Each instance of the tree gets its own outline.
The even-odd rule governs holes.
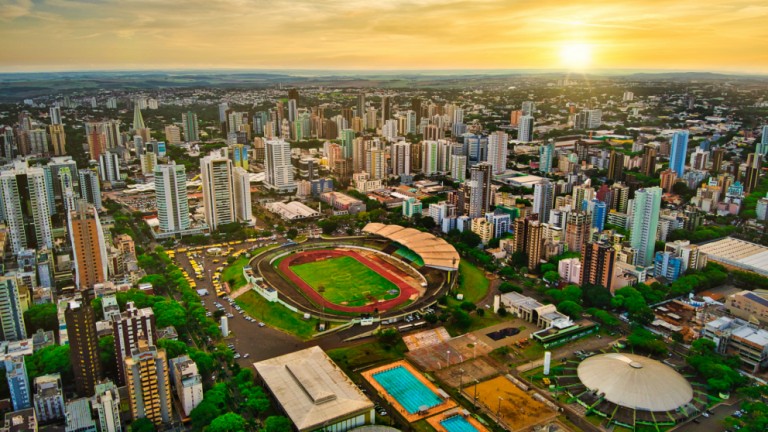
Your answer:
[[[35,352],[31,355],[25,357],[25,362],[27,369],[29,380],[33,381],[35,377],[48,374],[57,373],[61,373],[62,380],[66,385],[74,383],[73,371],[70,359],[70,345],[52,345]]]
[[[28,310],[23,314],[26,325],[27,334],[31,335],[38,329],[42,329],[46,331],[55,331],[58,329],[59,325],[56,305],[52,303],[47,303],[43,304],[37,304],[30,306]]]
[[[165,300],[155,304],[152,309],[155,315],[156,323],[156,327],[161,328],[171,326],[178,328],[184,325],[187,320],[187,312],[181,304],[173,300]]]
[[[467,301],[465,301],[461,303],[459,307],[463,310],[469,312],[470,312],[476,309],[477,307],[474,303]]]
[[[188,349],[187,345],[183,342],[177,340],[165,339],[159,339],[157,342],[157,346],[160,348],[165,349],[168,358],[175,358],[187,354]]]
[[[656,335],[642,327],[636,326],[627,338],[627,343],[635,349],[647,352],[651,354],[663,355],[667,353],[667,347],[665,343],[659,339]]]
[[[111,335],[100,338],[98,343],[99,347],[99,356],[102,370],[104,374],[115,379],[117,378],[116,355],[114,341],[114,336]]]
[[[474,248],[478,246],[481,242],[480,236],[476,233],[469,230],[464,230],[460,235],[460,241],[465,244],[470,248]]]
[[[578,319],[581,318],[582,310],[581,306],[575,302],[570,300],[566,300],[557,305],[557,310],[562,313],[569,316],[574,319]]]
[[[298,235],[298,230],[294,228],[290,228],[286,233],[286,237],[291,240],[295,239]]]
[[[512,283],[507,282],[503,282],[499,287],[499,292],[504,293],[515,292],[522,293],[522,288],[512,284]]]
[[[150,420],[146,418],[139,418],[131,423],[130,428],[130,432],[153,432],[157,430],[155,424]]]
[[[385,347],[389,348],[395,345],[400,340],[400,336],[396,329],[389,328],[391,329],[386,329],[378,333],[377,337],[380,344]]]
[[[190,414],[191,422],[194,429],[201,430],[212,422],[216,418],[220,415],[221,411],[213,402],[209,401],[205,399],[193,409]]]
[[[544,274],[543,278],[546,282],[551,283],[555,283],[559,281],[560,280],[560,276],[558,272],[556,271],[549,271],[545,273]]]
[[[322,229],[323,234],[329,235],[331,234],[338,229],[338,222],[332,220],[326,219],[327,220],[322,220],[318,222],[318,226]]]
[[[584,304],[591,307],[595,307],[599,309],[606,309],[610,307],[612,297],[610,291],[604,286],[587,284],[582,287],[582,297]]]
[[[206,432],[237,432],[245,430],[245,421],[243,417],[235,413],[231,412],[221,415],[214,419],[206,429]]]
[[[292,425],[289,419],[285,417],[281,416],[269,416],[264,423],[264,427],[262,432],[292,432]]]
[[[469,328],[472,322],[472,318],[466,311],[459,309],[454,309],[452,313],[452,317],[457,327],[463,330],[465,330]]]

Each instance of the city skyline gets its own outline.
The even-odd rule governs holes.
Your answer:
[[[461,1],[390,1],[375,5],[356,1],[296,2],[226,1],[127,1],[117,2],[4,0],[0,9],[1,34],[5,40],[25,41],[8,45],[0,57],[0,72],[84,70],[131,70],[192,68],[243,69],[389,70],[481,70],[552,69],[579,72],[616,69],[737,71],[743,73],[768,73],[768,51],[760,49],[759,42],[768,38],[768,29],[761,25],[768,13],[768,8],[744,1],[732,0],[704,8],[692,1],[663,2],[653,1],[632,5],[610,5],[590,0],[575,5],[559,0],[538,2],[534,5],[489,0],[469,3]]]

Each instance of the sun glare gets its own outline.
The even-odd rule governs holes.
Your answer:
[[[586,69],[591,64],[592,48],[589,44],[581,43],[573,43],[569,42],[562,45],[560,51],[560,55],[561,61],[566,68],[571,69]]]

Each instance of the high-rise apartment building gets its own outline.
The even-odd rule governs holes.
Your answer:
[[[192,410],[202,402],[203,398],[203,391],[202,378],[198,371],[197,364],[186,355],[170,360],[176,393],[180,402],[185,415],[189,416]]]
[[[51,122],[52,125],[61,125],[62,123],[62,119],[61,110],[60,106],[56,105],[49,107],[49,115]]]
[[[5,341],[18,341],[27,337],[24,322],[22,303],[20,299],[18,282],[16,276],[2,276],[0,279],[0,340]]]
[[[176,165],[172,160],[168,165],[156,165],[154,172],[154,179],[159,223],[161,232],[171,232],[187,230],[190,226],[188,199],[186,188],[186,174],[184,165]]]
[[[652,187],[643,189],[637,190],[633,201],[632,218],[630,235],[632,248],[637,251],[637,265],[644,267],[653,265],[655,242],[658,228],[661,202],[662,190],[658,187]]]
[[[569,251],[581,253],[584,246],[588,240],[591,227],[591,215],[582,211],[576,211],[568,213],[566,220],[565,240]]]
[[[98,350],[98,339],[94,311],[90,304],[90,298],[87,291],[82,294],[82,300],[72,300],[68,302],[64,313],[68,340],[70,347],[70,357],[73,368],[77,393],[81,396],[93,396],[95,387],[101,376],[101,365]]]
[[[120,159],[118,154],[108,151],[99,156],[99,173],[101,181],[112,183],[121,181],[120,166]]]
[[[66,136],[65,132],[64,125],[60,124],[53,124],[49,126],[49,132],[54,155],[59,156],[65,155],[67,153],[66,146]]]
[[[524,116],[531,116],[534,114],[535,110],[535,103],[532,101],[523,101],[522,104],[521,109],[523,117]]]
[[[545,179],[534,185],[534,195],[533,210],[534,214],[538,215],[538,220],[541,222],[545,222],[549,220],[549,214],[553,207],[555,191],[554,190],[554,185],[550,181]]]
[[[534,117],[528,115],[524,115],[519,119],[518,132],[518,141],[523,142],[529,142],[533,140],[534,122]]]
[[[470,180],[466,181],[464,185],[465,205],[465,214],[472,219],[482,217],[487,213],[491,204],[491,177],[492,165],[488,163],[480,163],[470,168]]]
[[[429,140],[422,142],[423,156],[422,172],[426,175],[432,175],[438,172],[439,162],[439,147],[437,141]]]
[[[514,219],[514,232],[515,234],[513,246],[513,252],[523,252],[527,254],[528,260],[528,269],[536,268],[540,261],[542,253],[543,237],[543,227],[536,217],[532,215],[527,217]]]
[[[658,153],[657,148],[652,145],[648,144],[643,147],[642,165],[641,171],[644,175],[649,176],[653,176],[656,170],[657,155]]]
[[[612,150],[610,154],[609,160],[609,164],[607,176],[608,179],[616,181],[617,180],[621,180],[623,177],[624,161],[625,157],[622,153]]]
[[[355,131],[352,129],[344,129],[341,133],[341,140],[342,152],[343,158],[348,159],[352,159],[353,144],[355,137]]]
[[[182,127],[184,136],[184,140],[187,142],[199,141],[199,129],[197,115],[193,112],[189,111],[182,114]]]
[[[488,144],[487,161],[492,164],[494,174],[499,174],[506,171],[507,157],[508,135],[502,131],[497,131],[488,136]]]
[[[181,135],[181,129],[176,125],[166,125],[164,129],[166,141],[170,145],[177,145],[182,142]]]
[[[762,167],[763,157],[760,153],[750,153],[747,158],[746,168],[744,180],[744,191],[748,193],[753,191],[757,187]]]
[[[235,167],[233,171],[234,200],[235,216],[238,221],[251,224],[253,218],[250,183],[250,173],[241,167]]]
[[[365,170],[370,176],[371,180],[381,180],[386,178],[386,153],[381,149],[377,147],[374,147],[367,151],[366,150],[365,159]]]
[[[682,178],[685,173],[685,166],[687,158],[687,152],[689,135],[689,131],[678,131],[673,134],[670,143],[670,151],[669,168],[675,172],[678,178]]]
[[[13,169],[0,172],[0,218],[5,221],[8,228],[9,243],[11,251],[15,253],[27,248],[53,248],[53,228],[51,220],[51,208],[49,198],[49,192],[53,187],[42,168],[30,168],[26,166],[26,162],[17,162]]]
[[[137,348],[133,350],[131,356],[125,359],[126,384],[129,390],[130,408],[133,419],[146,418],[158,425],[169,422],[172,414],[172,401],[170,391],[169,368],[165,351],[147,343],[147,341],[140,339]]]
[[[613,277],[614,267],[616,259],[616,250],[607,242],[592,242],[585,245],[583,249],[583,259],[581,267],[580,282],[581,285],[589,284],[602,286],[606,288],[610,288]]]
[[[543,173],[548,173],[552,171],[553,160],[555,153],[555,146],[554,142],[550,140],[546,143],[539,146],[539,170]]]
[[[574,121],[574,129],[583,130],[593,129],[597,129],[602,123],[602,111],[598,109],[591,110],[585,110],[577,114],[576,115]]]
[[[379,124],[383,126],[387,120],[391,119],[391,109],[390,100],[389,96],[382,96],[381,101],[381,119]]]
[[[76,286],[81,290],[91,289],[96,284],[106,282],[108,265],[104,233],[96,209],[83,200],[78,200],[74,210],[69,213],[68,218],[69,233],[74,257],[75,279]]]
[[[34,406],[37,419],[39,423],[47,423],[63,419],[65,415],[65,407],[61,377],[58,373],[36,377],[33,384],[34,390]]]
[[[266,173],[265,186],[280,193],[283,193],[295,191],[297,187],[293,175],[293,167],[291,163],[290,144],[283,140],[268,140],[265,145],[265,157]]]
[[[711,173],[718,173],[721,171],[722,165],[726,151],[724,148],[715,148],[712,153],[712,162]]]
[[[96,171],[89,169],[83,169],[78,172],[79,177],[80,197],[92,205],[98,211],[102,209],[102,205],[100,185],[98,174]]]
[[[150,307],[139,309],[131,302],[126,305],[126,310],[118,316],[114,316],[111,323],[113,332],[119,384],[125,384],[125,359],[131,356],[133,351],[138,348],[139,339],[144,339],[151,345],[155,344],[157,340],[157,336],[154,313]]]
[[[9,390],[14,411],[32,407],[32,396],[29,385],[29,380],[23,354],[18,356],[7,356],[4,363]]]
[[[232,170],[232,161],[225,156],[209,155],[201,159],[201,173],[203,200],[205,220],[212,231],[217,230],[218,226],[235,222],[234,205],[233,201],[234,197]],[[270,183],[269,165],[271,144],[267,141],[267,183]]]
[[[404,175],[410,175],[411,171],[411,164],[410,160],[411,154],[411,144],[406,142],[399,142],[391,146],[391,164],[392,174],[396,176]]]
[[[450,164],[451,176],[454,181],[462,182],[466,180],[467,157],[463,155],[451,155],[451,160]]]
[[[99,428],[100,432],[122,432],[122,425],[120,415],[120,396],[117,387],[110,380],[96,385],[95,394],[92,404],[94,411],[96,411]]]

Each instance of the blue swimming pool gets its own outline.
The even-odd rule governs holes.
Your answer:
[[[409,371],[409,370],[402,366],[397,366],[391,369],[375,373],[371,376],[410,414],[418,413],[421,409],[427,409],[438,405],[442,403],[442,399],[431,390]]]
[[[448,432],[478,432],[478,429],[469,422],[463,417],[459,415],[455,415],[439,422]]]

